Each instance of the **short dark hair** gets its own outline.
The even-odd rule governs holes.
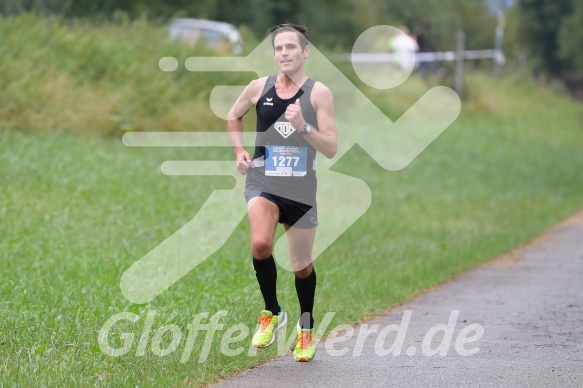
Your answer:
[[[279,33],[288,31],[297,32],[299,36],[300,44],[302,50],[309,44],[309,40],[307,28],[301,25],[290,23],[280,24],[272,27],[271,32],[271,36],[272,46],[274,49],[274,39]]]

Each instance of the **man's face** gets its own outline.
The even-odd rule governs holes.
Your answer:
[[[309,46],[306,46],[304,50],[301,49],[299,36],[298,32],[288,31],[277,34],[274,40],[274,54],[277,65],[281,72],[285,74],[292,74],[302,67],[305,59],[309,51]]]

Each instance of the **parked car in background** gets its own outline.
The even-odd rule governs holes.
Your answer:
[[[231,24],[224,22],[203,19],[185,18],[177,18],[172,21],[169,30],[170,40],[184,42],[191,45],[195,45],[202,42],[212,48],[225,52],[232,52],[237,55],[242,54],[243,50],[242,44],[243,44],[241,35],[237,28]]]

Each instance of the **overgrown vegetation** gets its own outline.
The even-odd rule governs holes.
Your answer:
[[[224,126],[205,105],[201,104],[215,85],[223,82],[241,84],[251,79],[251,75],[239,73],[208,73],[203,77],[187,71],[183,65],[186,58],[198,55],[220,55],[200,47],[193,48],[169,42],[165,26],[148,23],[145,19],[104,22],[97,26],[86,21],[28,15],[0,18],[0,34],[2,41],[0,48],[0,121],[8,127],[29,131],[82,133],[96,135],[117,135],[126,130],[156,130],[173,131],[194,130],[202,122],[210,129]],[[160,70],[158,60],[165,56],[176,57],[181,65],[177,71],[166,73]]]
[[[25,12],[37,12],[47,15],[57,15],[69,18],[81,18],[97,21],[109,20],[113,17],[135,19],[146,16],[161,23],[175,16],[206,18],[225,21],[239,26],[243,26],[258,39],[262,39],[273,25],[284,22],[304,23],[311,31],[313,43],[319,46],[341,47],[345,50],[350,48],[361,32],[375,25],[389,24],[394,26],[405,25],[411,30],[425,20],[431,22],[433,43],[437,49],[451,49],[455,47],[455,30],[465,29],[467,45],[472,49],[488,49],[493,45],[494,16],[488,13],[483,0],[442,0],[438,2],[423,0],[386,0],[382,2],[371,0],[300,0],[293,2],[275,2],[268,0],[234,1],[201,0],[196,2],[188,0],[125,0],[121,1],[103,0],[96,1],[92,0],[59,1],[51,0],[0,0],[0,14],[15,15]]]

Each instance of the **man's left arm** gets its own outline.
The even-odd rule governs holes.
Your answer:
[[[315,83],[311,96],[311,102],[314,107],[318,124],[318,129],[312,125],[312,130],[310,134],[304,133],[304,127],[306,123],[299,105],[299,100],[294,104],[290,105],[286,113],[286,117],[294,127],[303,133],[304,137],[316,150],[325,156],[330,159],[336,155],[337,151],[337,131],[334,113],[334,102],[332,93],[329,88],[320,83]]]

